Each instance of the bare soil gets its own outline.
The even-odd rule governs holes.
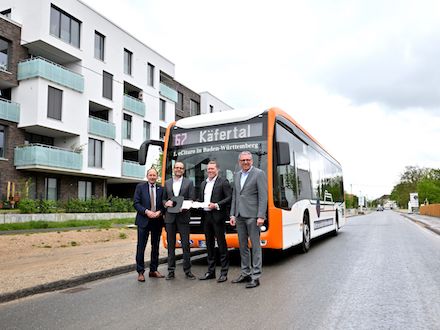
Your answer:
[[[116,267],[135,264],[135,258],[137,235],[136,229],[122,228],[112,228],[110,229],[94,229],[7,235],[0,235],[0,294],[9,293],[14,291],[60,280],[74,278],[81,275],[109,269]],[[160,247],[160,257],[166,256],[166,252],[161,242]],[[145,255],[145,260],[149,260],[150,252],[149,241]]]

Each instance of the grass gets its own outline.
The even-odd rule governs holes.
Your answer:
[[[90,227],[94,227],[102,229],[106,229],[110,228],[114,225],[121,224],[130,224],[134,223],[134,218],[123,218],[121,219],[99,220],[70,220],[61,222],[41,221],[33,221],[20,223],[0,224],[0,231],[21,230],[30,230],[37,229],[56,228],[56,229],[63,228]]]

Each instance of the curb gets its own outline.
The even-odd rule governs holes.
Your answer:
[[[22,298],[37,294],[61,290],[77,286],[86,283],[123,274],[129,272],[136,271],[136,264],[131,264],[123,266],[82,275],[71,279],[57,281],[39,285],[33,287],[17,290],[17,291],[4,294],[0,294],[0,303],[3,303]],[[206,250],[201,250],[190,252],[191,257],[198,256],[205,254]],[[159,264],[163,264],[167,262],[167,257],[163,257],[159,259]],[[181,260],[184,256],[181,254],[176,254],[176,260]],[[144,266],[148,267],[151,261],[147,261]]]
[[[432,227],[428,224],[422,221],[416,219],[405,214],[401,213],[402,216],[414,222],[431,231],[439,235],[440,235],[440,230],[437,229]]]

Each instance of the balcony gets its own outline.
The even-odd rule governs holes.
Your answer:
[[[20,80],[28,79],[38,77],[48,80],[71,89],[82,93],[84,90],[84,80],[83,76],[67,69],[64,67],[40,57],[37,57],[18,63],[18,68],[17,79]]]
[[[143,117],[145,116],[145,103],[140,100],[125,94],[124,95],[124,103],[123,108],[128,111],[132,112],[139,115]]]
[[[16,147],[14,151],[14,165],[17,167],[25,167],[29,168],[38,167],[43,167],[58,168],[72,170],[82,170],[82,154],[77,152],[46,145],[36,144],[27,145]]]
[[[114,124],[109,122],[102,119],[91,116],[89,116],[89,133],[100,136],[112,139],[115,139],[116,133],[116,129]]]
[[[8,100],[0,98],[0,119],[2,119],[18,123],[20,118],[20,106],[18,103],[12,102]]]
[[[139,165],[139,163],[131,161],[125,160],[123,161],[122,172],[122,176],[133,177],[137,178],[142,179],[145,177],[145,166],[141,165]]]
[[[176,103],[177,103],[178,99],[177,91],[171,88],[164,84],[160,83],[160,86],[159,93],[163,96],[167,98]]]

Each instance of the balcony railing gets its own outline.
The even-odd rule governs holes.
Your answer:
[[[91,116],[89,116],[89,133],[108,138],[115,139],[116,135],[116,129],[114,124],[109,122],[102,119]]]
[[[177,103],[178,99],[178,96],[177,91],[171,88],[164,84],[160,83],[160,86],[159,93],[163,96],[167,98],[176,103]]]
[[[145,167],[144,165],[140,165],[136,162],[125,160],[123,161],[122,172],[122,176],[125,176],[139,178],[141,179],[145,177]]]
[[[126,94],[124,94],[124,109],[131,112],[141,115],[143,118],[145,115],[145,103],[138,99],[130,96]]]
[[[79,92],[84,92],[84,80],[83,76],[68,69],[62,66],[40,57],[35,57],[18,63],[18,68],[17,79],[22,80],[31,78],[40,77],[72,89]]]
[[[59,168],[73,170],[82,170],[82,154],[77,152],[46,145],[36,144],[27,145],[16,147],[14,151],[14,166],[43,166],[55,168]]]
[[[20,118],[20,105],[17,103],[1,98],[0,99],[0,119],[2,119],[18,123]]]

